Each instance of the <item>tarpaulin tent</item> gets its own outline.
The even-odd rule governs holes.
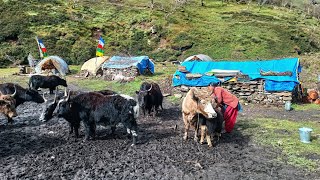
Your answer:
[[[201,54],[197,54],[199,55],[194,55],[190,56],[183,61],[192,61],[196,60],[201,61],[213,61],[213,59],[207,55]]]
[[[95,75],[96,75],[97,71],[101,69],[103,63],[107,61],[109,58],[109,56],[101,56],[103,57],[98,57],[92,58],[88,60],[82,65],[81,70],[81,71],[85,71],[84,70],[89,72],[90,74]]]
[[[248,76],[250,80],[262,79],[265,80],[265,91],[292,91],[299,82],[298,77],[298,73],[301,69],[298,58],[285,58],[283,59],[275,60],[253,61],[236,62],[234,61],[215,61],[210,62],[198,61],[187,61],[182,63],[181,66],[185,66],[186,71],[190,74],[200,74],[199,78],[187,78],[187,73],[181,72],[177,70],[173,76],[173,86],[185,85],[190,86],[208,86],[210,82],[220,82],[221,80],[217,78],[214,74],[210,75],[210,73],[213,69],[219,72],[218,70],[232,70],[229,72],[235,72],[235,70],[240,70],[241,73]],[[225,81],[226,80],[231,78],[233,77],[225,77]]]
[[[39,62],[35,68],[35,70],[37,74],[41,74],[43,70],[57,70],[60,74],[60,75],[64,76],[69,72],[69,68],[68,65],[61,57],[57,56],[48,56]]]
[[[118,56],[114,56],[110,58],[109,61],[105,62],[102,66],[103,69],[109,69],[107,68],[114,69],[123,69],[131,67],[135,67],[138,69],[139,73],[140,74],[144,74],[147,72],[151,72],[153,75],[154,71],[154,63],[150,60],[148,56],[127,57]]]

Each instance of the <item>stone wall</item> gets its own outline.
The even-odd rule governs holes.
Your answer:
[[[139,72],[137,68],[135,67],[131,67],[122,69],[117,69],[111,68],[103,69],[103,77],[104,79],[109,81],[113,80],[112,78],[116,75],[120,74],[124,76],[129,78],[130,77],[135,77],[139,75]]]
[[[292,92],[265,92],[264,89],[264,83],[263,79],[258,81],[238,82],[226,82],[222,84],[222,87],[228,90],[239,98],[240,102],[245,103],[263,104],[272,105],[281,105],[285,104],[286,101],[291,101],[292,99]],[[186,86],[175,87],[175,92],[176,96],[180,96],[177,94],[182,93],[182,96],[185,96],[186,93],[190,88]],[[197,87],[200,88],[208,88],[206,87]]]

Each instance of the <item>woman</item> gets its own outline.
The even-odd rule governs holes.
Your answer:
[[[211,95],[212,98],[216,99],[217,102],[225,107],[224,110],[225,130],[225,132],[229,133],[233,130],[236,120],[238,113],[238,112],[241,108],[238,98],[227,90],[219,86],[219,83],[210,83],[208,87],[208,89],[212,92]]]

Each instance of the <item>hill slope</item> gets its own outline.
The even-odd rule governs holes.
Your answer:
[[[28,0],[21,2],[8,0],[0,2],[0,24],[2,28],[0,35],[0,66],[5,66],[12,62],[7,59],[25,60],[30,51],[35,57],[39,56],[35,39],[35,35],[43,40],[49,55],[59,55],[70,63],[79,64],[95,55],[95,50],[97,43],[97,38],[100,33],[106,42],[105,51],[107,55],[121,54],[126,55],[148,55],[158,61],[183,59],[190,55],[202,53],[210,56],[215,59],[261,59],[278,58],[286,56],[295,56],[294,47],[298,48],[303,52],[318,52],[320,48],[320,36],[319,21],[300,12],[283,8],[277,8],[265,6],[261,8],[253,4],[249,5],[233,4],[222,4],[220,0],[207,2],[203,8],[198,1],[177,4],[173,1],[165,0],[155,3],[153,9],[150,8],[149,0],[129,0],[124,2],[120,0],[98,1],[66,1],[54,0],[38,1]]]

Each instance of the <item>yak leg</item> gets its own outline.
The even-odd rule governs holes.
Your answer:
[[[145,118],[145,114],[146,112],[145,107],[144,108],[143,106],[142,111]]]
[[[90,124],[90,135],[93,141],[94,139],[95,141],[96,131],[96,125],[94,121],[91,123]]]
[[[76,124],[72,127],[74,127],[75,135],[76,138],[80,137],[79,136],[79,130],[80,124]]]
[[[190,126],[187,118],[189,117],[187,116],[183,113],[182,114],[185,127],[185,130],[183,138],[185,140],[187,140],[188,136],[188,133]]]
[[[198,142],[198,130],[196,126],[194,136],[194,141],[197,142]]]
[[[217,141],[219,141],[221,136],[221,133],[217,132],[215,132],[215,136],[217,137]]]
[[[50,94],[55,94],[53,92],[55,88],[49,88]]]
[[[116,126],[112,125],[111,128],[111,135],[114,136],[116,128]]]
[[[204,143],[204,139],[206,135],[207,131],[207,127],[205,125],[201,125],[201,133],[200,144],[203,144]]]
[[[209,133],[208,134],[208,130],[206,133],[206,137],[207,141],[209,147],[212,147],[213,146],[211,141],[211,137]]]
[[[69,134],[72,134],[73,132],[74,128],[73,124],[69,122]]]
[[[155,106],[152,107],[153,111],[153,117],[156,117],[157,110]]]
[[[86,141],[89,140],[90,129],[89,124],[85,123],[84,122],[85,132],[85,136],[84,140]]]
[[[188,136],[188,133],[190,126],[189,124],[185,124],[185,131],[183,139],[186,140],[187,140]]]
[[[7,116],[8,122],[8,124],[12,124],[13,123],[13,119],[11,117]]]

